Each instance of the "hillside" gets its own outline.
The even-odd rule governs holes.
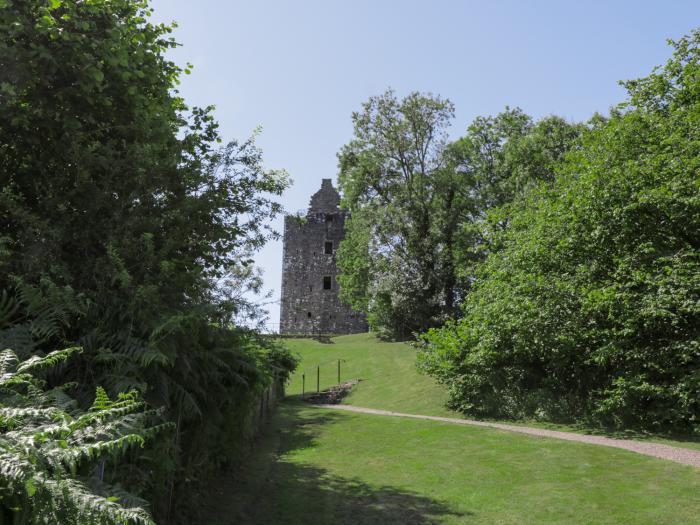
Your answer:
[[[302,373],[306,378],[306,391],[316,391],[316,365],[320,366],[320,389],[325,389],[337,383],[337,363],[341,360],[341,381],[360,379],[359,383],[345,400],[346,404],[411,413],[447,416],[455,416],[454,412],[446,408],[447,394],[432,378],[418,373],[415,364],[415,352],[407,343],[383,343],[371,333],[334,337],[330,345],[307,339],[289,339],[284,342],[291,352],[300,356],[300,364],[288,383],[287,396],[299,396],[302,391]]]
[[[528,436],[497,430],[437,422],[349,413],[312,406],[301,400],[301,374],[306,374],[307,387],[315,390],[316,364],[320,364],[321,389],[337,382],[337,360],[341,358],[341,380],[362,379],[344,403],[409,413],[457,416],[443,406],[447,396],[440,386],[416,372],[414,351],[406,344],[381,342],[367,334],[333,338],[331,345],[297,338],[284,343],[303,360],[288,385],[288,399],[282,403],[252,456],[241,469],[220,479],[215,492],[228,498],[222,510],[220,498],[207,507],[206,523],[224,525],[234,517],[237,523],[263,524],[284,523],[387,523],[518,524],[587,524],[674,525],[698,523],[700,480],[698,469],[606,447]]]

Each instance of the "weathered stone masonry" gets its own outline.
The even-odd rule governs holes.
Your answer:
[[[321,189],[312,196],[306,217],[285,216],[283,251],[283,268],[280,323],[280,334],[344,334],[364,332],[368,329],[364,316],[355,312],[338,299],[336,251],[343,237],[346,212],[339,209],[340,197],[329,179],[323,179]]]

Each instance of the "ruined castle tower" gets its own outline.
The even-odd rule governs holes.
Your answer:
[[[365,332],[368,328],[363,315],[355,312],[338,298],[338,285],[336,281],[336,250],[344,235],[344,225],[347,213],[339,209],[340,197],[329,179],[323,179],[321,189],[312,196],[306,217],[285,216],[283,250],[283,268],[280,325],[280,334],[344,334]]]

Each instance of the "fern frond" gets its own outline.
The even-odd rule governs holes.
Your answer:
[[[24,485],[27,479],[32,478],[36,473],[35,468],[31,461],[11,452],[3,451],[11,449],[6,442],[0,442],[0,458],[0,480],[2,480],[2,485],[11,486],[11,487]]]
[[[0,421],[4,420],[12,420],[19,421],[28,418],[53,421],[62,414],[61,410],[53,408],[25,407],[4,407],[0,406]]]
[[[101,440],[90,443],[77,444],[73,442],[51,447],[48,449],[51,453],[46,456],[47,461],[54,469],[64,467],[74,473],[79,466],[87,462],[93,462],[106,455],[120,456],[125,454],[128,450],[137,446],[142,448],[145,443],[145,439],[143,435],[139,434],[127,434],[111,440]]]
[[[109,397],[103,387],[99,386],[96,389],[95,399],[91,408],[91,410],[105,410],[111,406],[111,401]]]
[[[34,356],[28,359],[16,368],[18,373],[40,370],[41,369],[53,367],[71,357],[73,354],[82,352],[82,347],[72,347],[61,350],[56,350],[42,357]]]
[[[183,414],[188,417],[201,417],[202,413],[201,409],[195,397],[186,389],[181,385],[175,381],[168,381],[168,388],[173,394],[177,405],[183,410]]]
[[[15,299],[10,293],[9,295],[5,289],[0,296],[0,329],[11,323],[12,319],[17,313],[19,309],[19,305]]]
[[[70,425],[72,430],[78,430],[96,422],[103,422],[112,419],[123,417],[132,413],[142,410],[146,405],[142,402],[133,402],[124,405],[102,410],[95,412],[89,412],[80,416],[79,418]]]
[[[72,522],[77,524],[92,523],[103,525],[123,525],[127,524],[142,525],[156,525],[146,510],[138,507],[132,508],[126,508],[109,498],[93,493],[85,484],[73,479],[66,479],[56,480],[46,477],[37,477],[36,489],[43,492],[51,502],[51,507],[56,507],[64,509],[73,518]]]
[[[156,348],[146,348],[138,357],[138,361],[142,366],[147,367],[155,363],[164,366],[171,366],[173,363],[173,357],[166,354]]]
[[[6,388],[15,387],[22,385],[30,386],[32,383],[32,376],[27,374],[12,373],[8,373],[0,377],[0,387]],[[32,397],[28,396],[30,398]]]
[[[9,349],[4,350],[0,351],[0,378],[8,374],[16,371],[17,367],[19,361],[17,356],[13,350]]]
[[[91,491],[114,502],[119,504],[124,507],[131,508],[147,508],[149,504],[146,500],[140,498],[125,490],[117,484],[106,483],[93,476],[86,479],[80,479]]]
[[[137,507],[126,507],[118,501],[126,494],[119,490],[119,496],[97,494],[83,483],[74,478],[78,469],[106,456],[117,457],[135,447],[142,447],[146,440],[169,428],[172,424],[148,425],[159,412],[144,410],[145,405],[136,392],[121,394],[114,400],[110,399],[105,390],[98,387],[92,408],[87,412],[72,414],[63,408],[72,405],[71,400],[60,388],[44,391],[46,382],[32,375],[64,361],[81,351],[81,347],[72,347],[20,362],[12,350],[0,351],[0,365],[4,373],[0,382],[0,505],[6,496],[19,501],[34,523],[99,524],[153,524],[147,510]]]

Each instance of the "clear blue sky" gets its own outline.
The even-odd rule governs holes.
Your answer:
[[[289,212],[304,209],[323,178],[337,178],[336,151],[352,137],[350,115],[368,98],[392,86],[400,96],[414,90],[436,93],[453,100],[457,111],[451,135],[458,137],[475,116],[497,113],[507,105],[519,107],[536,118],[555,113],[571,120],[585,120],[594,112],[605,112],[625,97],[617,81],[644,76],[671,54],[665,39],[678,38],[700,24],[700,1],[590,0],[480,0],[247,0],[153,0],[156,21],[178,21],[175,37],[183,46],[171,54],[177,64],[194,63],[193,74],[184,78],[180,91],[190,105],[214,105],[224,138],[247,138],[257,125],[264,129],[257,143],[263,148],[267,167],[287,169],[295,183],[282,198]],[[258,264],[264,269],[266,287],[279,299],[281,275],[281,242],[272,242],[257,256]],[[270,322],[278,323],[278,305],[270,304]]]

